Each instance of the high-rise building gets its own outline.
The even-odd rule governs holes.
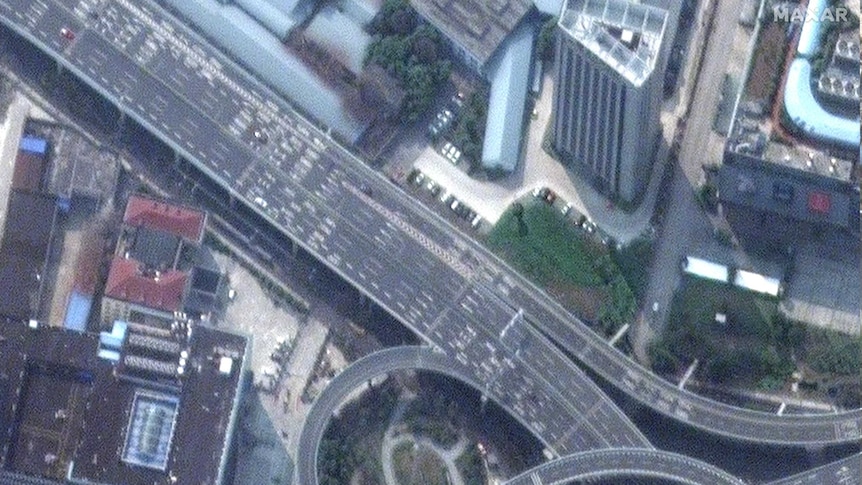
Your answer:
[[[659,118],[665,59],[666,32],[669,22],[668,12],[656,7],[626,0],[567,0],[558,24],[554,116],[554,147],[565,163],[586,176],[603,192],[626,201],[633,201],[647,187],[660,129]]]

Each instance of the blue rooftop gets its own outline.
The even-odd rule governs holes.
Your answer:
[[[824,22],[819,20],[823,18],[823,13],[827,7],[827,0],[811,0],[806,8],[806,17],[800,33],[797,50],[798,55],[804,57],[809,57],[816,54],[820,44],[822,29]]]
[[[70,294],[65,317],[64,327],[75,331],[82,332],[86,331],[86,325],[92,304],[92,297],[74,291]]]
[[[803,58],[797,58],[791,64],[787,77],[784,93],[784,105],[788,116],[798,128],[811,137],[834,143],[849,148],[854,148],[860,145],[860,120],[840,117],[825,110],[815,99],[810,83],[811,73],[811,66],[808,60]]]
[[[19,146],[20,150],[31,153],[44,156],[47,152],[48,142],[43,139],[31,136],[24,136],[21,140]]]
[[[138,390],[133,400],[122,458],[124,462],[131,464],[159,470],[166,471],[179,405],[179,399],[174,396],[142,390]]]
[[[525,22],[505,41],[497,60],[490,68],[491,87],[487,120],[482,153],[482,165],[487,169],[496,169],[508,172],[513,172],[520,158],[521,141],[523,137],[525,106],[530,85],[530,78],[532,70],[532,54],[536,29],[531,23]]]
[[[127,330],[127,323],[122,321],[115,321],[111,332],[100,332],[100,347],[104,350],[117,350],[121,349]]]

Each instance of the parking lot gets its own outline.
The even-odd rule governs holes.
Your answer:
[[[552,77],[549,72],[544,76],[542,94],[535,104],[536,118],[530,120],[525,138],[525,154],[514,173],[498,180],[486,180],[472,177],[467,174],[463,159],[454,164],[444,142],[427,144],[415,159],[412,166],[419,170],[453,196],[481,216],[485,224],[494,225],[513,202],[537,189],[548,187],[558,194],[580,214],[584,215],[615,240],[626,243],[649,231],[649,222],[658,189],[663,162],[655,164],[644,200],[632,213],[626,212],[608,203],[607,198],[594,189],[590,183],[573,173],[544,150],[542,142],[550,119],[553,94]],[[665,127],[665,136],[668,140],[676,119],[668,108],[661,118]],[[657,160],[665,160],[667,141],[662,144]]]

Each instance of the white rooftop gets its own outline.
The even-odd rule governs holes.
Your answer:
[[[659,55],[667,24],[668,14],[665,10],[656,7],[625,0],[568,0],[563,9],[558,26],[567,34],[580,43],[635,86],[642,84],[652,73]]]
[[[702,259],[688,256],[686,258],[683,269],[685,273],[702,278],[714,281],[725,283],[729,282],[729,267]]]
[[[780,296],[781,290],[781,283],[779,279],[743,270],[739,270],[735,272],[734,283],[735,286],[756,292],[765,294],[776,297]]]

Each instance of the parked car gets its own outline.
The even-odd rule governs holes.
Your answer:
[[[545,188],[540,192],[540,196],[547,204],[552,205],[558,196],[549,188]]]
[[[572,206],[572,204],[571,203],[567,203],[562,207],[561,212],[563,216],[569,216],[567,215],[571,212]]]
[[[471,221],[471,227],[476,228],[481,223],[482,219],[483,218],[479,215],[476,215]]]

